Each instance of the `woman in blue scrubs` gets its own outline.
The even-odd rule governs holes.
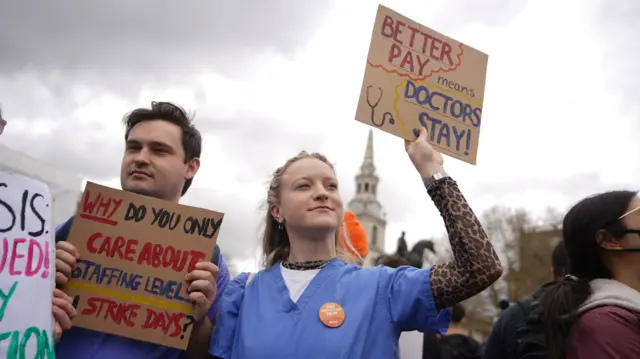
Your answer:
[[[343,202],[338,191],[338,183],[332,166],[324,156],[302,152],[275,171],[268,191],[266,221],[263,242],[266,267],[249,280],[249,273],[242,273],[232,281],[222,295],[220,312],[211,342],[210,355],[225,359],[383,359],[398,358],[398,339],[402,331],[417,331],[429,333],[444,333],[448,326],[448,318],[442,318],[441,311],[482,291],[501,276],[502,270],[498,257],[479,222],[453,179],[442,168],[443,158],[428,142],[425,129],[421,129],[418,138],[407,145],[407,153],[422,178],[428,193],[444,219],[454,256],[453,262],[420,269],[408,266],[392,269],[387,267],[363,268],[349,263],[349,255],[340,251],[337,232],[343,217]]]

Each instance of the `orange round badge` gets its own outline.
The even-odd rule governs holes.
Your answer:
[[[322,323],[328,327],[333,328],[338,327],[342,325],[345,319],[345,311],[338,303],[329,302],[322,305],[319,311],[319,316]]]

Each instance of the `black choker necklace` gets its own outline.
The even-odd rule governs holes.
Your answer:
[[[330,259],[328,260],[306,261],[302,262],[298,262],[282,261],[281,266],[288,269],[293,270],[303,271],[308,270],[314,270],[323,268],[327,264],[332,260]]]

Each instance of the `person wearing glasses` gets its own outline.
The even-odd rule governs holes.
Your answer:
[[[541,297],[540,306],[550,359],[623,358],[640,358],[640,198],[635,191],[612,191],[585,198],[568,211],[563,222],[563,239],[569,259],[569,269],[564,278],[546,290]]]

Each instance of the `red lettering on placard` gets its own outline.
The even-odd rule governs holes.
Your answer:
[[[135,327],[135,320],[138,314],[137,312],[141,307],[141,305],[134,303],[128,303],[123,301],[119,302],[110,299],[99,297],[88,297],[87,302],[88,308],[86,308],[81,311],[81,315],[94,316],[102,319],[106,321],[109,320],[119,325],[123,324],[128,327]]]

